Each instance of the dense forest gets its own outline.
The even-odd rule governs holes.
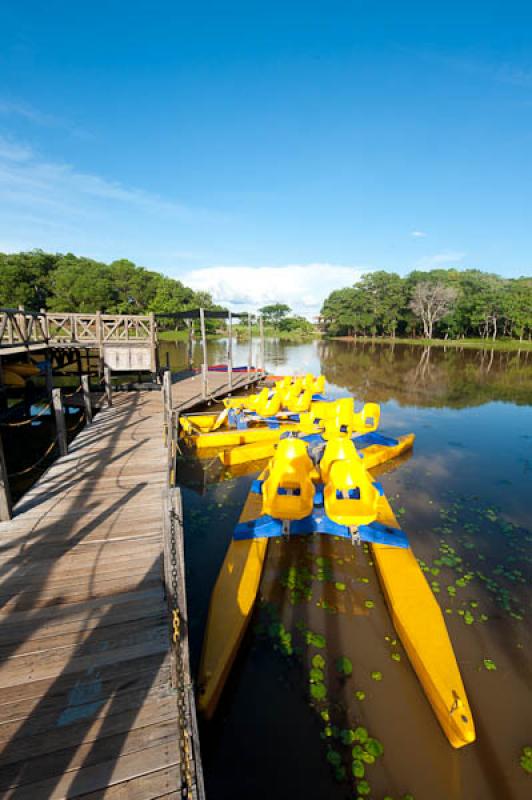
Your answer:
[[[354,286],[332,292],[324,302],[321,312],[325,332],[332,336],[352,335],[409,336],[422,336],[426,338],[496,337],[503,336],[519,339],[530,338],[532,333],[532,277],[506,279],[476,270],[439,269],[426,272],[414,271],[402,279],[398,274],[382,271],[365,274]]]
[[[193,291],[179,281],[139,266],[128,260],[122,259],[108,264],[71,254],[51,254],[36,250],[14,254],[0,254],[0,306],[12,307],[21,305],[30,310],[38,310],[42,308],[53,311],[125,313],[172,312],[198,307],[213,308],[212,298],[206,293]]]

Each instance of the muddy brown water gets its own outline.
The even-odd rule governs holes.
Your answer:
[[[275,373],[323,372],[331,398],[351,394],[359,401],[373,400],[382,404],[381,431],[394,435],[412,431],[417,435],[413,454],[376,472],[443,610],[475,718],[477,742],[455,751],[445,739],[395,632],[367,549],[325,537],[303,538],[286,543],[271,541],[255,616],[213,722],[201,726],[207,795],[218,798],[354,798],[436,800],[506,800],[531,797],[532,779],[519,764],[523,747],[532,745],[530,598],[532,463],[532,353],[482,351],[328,342],[294,345],[266,342],[266,366]],[[211,458],[183,462],[179,467],[184,490],[192,662],[197,670],[210,593],[249,487],[261,464],[231,474]],[[371,764],[362,759],[364,775],[353,776],[354,747],[366,736],[362,728],[385,749]],[[186,347],[168,343],[173,368],[183,365]],[[209,343],[211,364],[224,360],[224,341]],[[237,346],[235,362],[247,359],[247,345]]]

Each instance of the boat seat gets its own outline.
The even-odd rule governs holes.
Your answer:
[[[380,404],[370,402],[365,404],[361,411],[353,413],[353,417],[352,426],[354,431],[358,433],[364,433],[377,430],[380,420]]]
[[[294,438],[287,438],[280,441],[269,467],[269,473],[262,484],[262,513],[281,520],[296,520],[305,518],[312,513],[314,501],[314,487],[311,477],[313,470],[313,464],[308,455],[306,443],[300,439]]]
[[[323,483],[327,482],[329,475],[330,468],[335,461],[342,460],[361,459],[354,444],[350,438],[342,437],[337,437],[329,440],[326,445],[319,463],[320,470]]]
[[[358,455],[355,459],[341,460],[334,461],[329,469],[328,478],[324,491],[324,505],[327,516],[335,522],[350,527],[355,527],[368,524],[376,519],[380,493],[379,489],[365,469]]]

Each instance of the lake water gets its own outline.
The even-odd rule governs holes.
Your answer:
[[[532,779],[519,764],[523,747],[532,745],[530,595],[532,472],[532,353],[500,352],[329,342],[289,345],[269,340],[266,344],[266,366],[272,373],[324,373],[331,398],[351,394],[360,402],[371,400],[381,403],[381,431],[394,435],[413,431],[417,438],[412,455],[376,471],[444,612],[475,719],[478,741],[458,751],[451,748],[441,731],[394,630],[368,553],[346,542],[317,537],[277,544],[271,541],[256,614],[230,678],[214,721],[201,729],[208,798],[303,798],[309,800],[414,796],[415,800],[506,800],[530,797]],[[184,494],[192,664],[197,668],[210,593],[252,480],[261,464],[248,474],[227,474],[213,460],[179,465]],[[344,744],[349,731],[361,726],[382,743],[384,754],[365,766],[365,777],[352,778],[352,744]],[[319,653],[325,661],[326,699],[316,702],[310,697],[312,658]],[[165,343],[175,369],[184,365],[185,345]],[[302,628],[324,636],[327,645],[321,650],[305,644]],[[210,363],[225,360],[225,342],[209,342]],[[339,676],[334,664],[342,656],[353,662],[352,676]],[[236,345],[234,363],[247,361],[247,344]],[[294,578],[303,591],[294,594]]]

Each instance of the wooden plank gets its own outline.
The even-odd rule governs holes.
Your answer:
[[[145,748],[171,743],[175,740],[175,724],[173,719],[139,728],[128,729],[112,736],[103,735],[94,742],[77,743],[71,747],[40,756],[33,755],[30,760],[25,759],[3,766],[0,775],[0,791],[17,786],[43,781],[54,776],[64,775],[107,761],[120,753],[120,758],[136,752],[142,761]]]
[[[8,800],[15,795],[17,800],[34,800],[39,797],[51,800],[62,800],[97,791],[118,783],[142,776],[171,765],[177,766],[179,762],[177,741],[170,740],[144,750],[141,759],[137,753],[130,754],[78,770],[74,776],[67,772],[60,777],[41,781],[7,791],[4,796]]]
[[[176,767],[165,767],[134,779],[111,786],[93,793],[78,795],[81,800],[181,800],[182,796],[180,791],[171,791],[177,782]]]

